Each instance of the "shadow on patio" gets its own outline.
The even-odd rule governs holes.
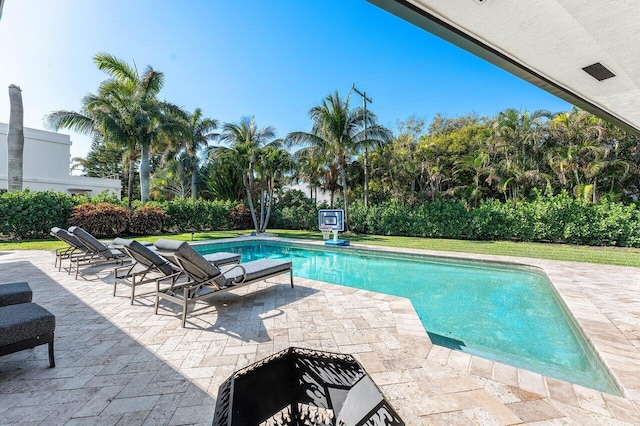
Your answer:
[[[131,306],[127,297],[112,297],[112,276],[110,267],[93,268],[85,272],[85,279],[75,280],[64,271],[58,272],[53,266],[53,255],[42,252],[37,259],[22,260],[19,253],[3,256],[0,265],[1,282],[28,281],[33,291],[33,300],[56,315],[56,335],[55,340],[56,368],[48,369],[46,346],[42,346],[0,358],[0,424],[39,422],[61,424],[199,424],[211,424],[218,387],[233,371],[267,355],[273,345],[257,345],[271,339],[264,322],[273,323],[277,317],[286,318],[286,304],[305,298],[318,290],[297,286],[293,290],[284,284],[272,284],[242,296],[228,294],[191,316],[187,328],[181,328],[179,317],[169,310],[173,306],[161,306],[160,315],[153,315],[153,295],[137,299],[137,303]]]

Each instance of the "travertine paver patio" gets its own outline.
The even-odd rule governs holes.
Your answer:
[[[34,300],[56,314],[56,368],[48,369],[46,346],[0,358],[0,424],[212,424],[217,387],[235,370],[291,345],[355,354],[407,424],[610,424],[640,424],[640,273],[639,269],[527,259],[514,260],[545,269],[598,351],[624,388],[626,398],[616,397],[431,344],[410,302],[406,299],[298,278],[294,289],[290,289],[283,276],[279,284],[256,284],[219,297],[213,305],[190,317],[186,329],[181,328],[177,313],[169,304],[154,316],[152,296],[139,298],[130,306],[126,286],[113,298],[111,268],[92,268],[78,281],[53,267],[53,254],[41,251],[0,252],[0,282],[28,280],[34,292]],[[460,257],[508,261],[514,258],[451,254]]]

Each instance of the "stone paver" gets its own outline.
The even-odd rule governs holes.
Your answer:
[[[219,385],[234,371],[291,345],[355,354],[407,424],[461,424],[504,425],[525,423],[564,424],[640,424],[640,285],[639,269],[541,260],[472,255],[450,254],[454,257],[516,262],[543,269],[587,336],[624,390],[624,399],[431,344],[409,300],[296,277],[294,289],[290,289],[284,277],[274,279],[278,283],[258,283],[223,295],[188,319],[187,327],[181,329],[178,308],[169,304],[162,305],[158,315],[153,315],[153,296],[140,297],[130,306],[127,288],[112,297],[112,276],[110,267],[90,268],[79,281],[53,267],[53,254],[40,251],[0,252],[0,272],[4,282],[26,280],[34,291],[34,300],[56,314],[56,368],[49,370],[45,345],[0,358],[0,424],[211,424]]]

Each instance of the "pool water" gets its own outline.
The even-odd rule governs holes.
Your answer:
[[[483,262],[441,260],[430,257],[402,256],[377,252],[334,249],[303,245],[261,241],[257,242],[240,242],[193,246],[202,254],[220,251],[240,253],[244,262],[268,257],[291,260],[295,276],[404,297],[410,299],[433,343],[613,394],[621,394],[605,368],[562,305],[545,275],[524,268],[497,266]]]

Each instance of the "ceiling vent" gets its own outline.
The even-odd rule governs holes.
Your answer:
[[[480,4],[484,4],[487,0],[475,0],[476,3]]]
[[[599,81],[602,81],[615,76],[615,74],[599,62],[596,63],[583,68],[582,69],[587,73]]]

